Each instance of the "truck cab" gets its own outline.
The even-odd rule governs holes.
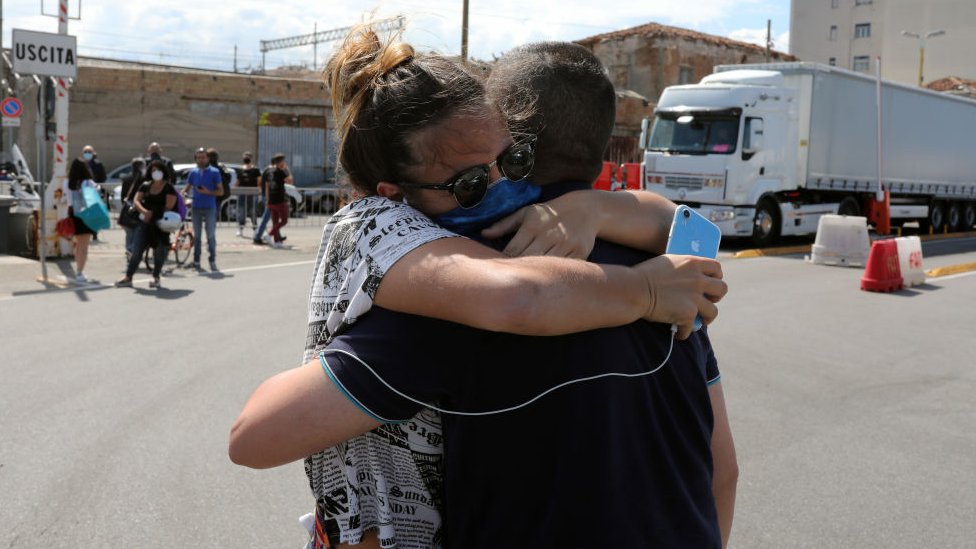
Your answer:
[[[645,152],[642,167],[642,178],[646,189],[696,209],[721,228],[723,235],[752,237],[759,244],[767,243],[780,234],[779,226],[784,214],[775,195],[793,185],[790,169],[797,163],[794,147],[767,147],[767,143],[796,142],[795,91],[784,86],[783,75],[776,71],[742,70],[710,74],[697,85],[673,86],[665,89],[657,106],[653,122],[646,120],[639,144]]]

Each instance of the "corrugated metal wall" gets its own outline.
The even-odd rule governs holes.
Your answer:
[[[291,169],[297,187],[318,187],[326,180],[326,130],[319,128],[305,128],[260,126],[258,138],[258,166],[267,166],[272,156],[278,152],[286,154],[286,161]]]

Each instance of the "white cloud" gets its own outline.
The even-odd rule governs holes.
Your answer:
[[[766,47],[767,29],[739,29],[729,33],[728,37],[732,39],[757,45],[761,47]],[[772,48],[777,51],[784,52],[789,52],[789,31],[772,37]]]

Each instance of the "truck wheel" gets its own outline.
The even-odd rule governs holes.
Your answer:
[[[946,212],[946,224],[947,222],[949,232],[956,232],[960,230],[962,226],[962,216],[961,205],[955,201],[948,204]]]
[[[754,245],[758,247],[764,247],[769,245],[776,241],[780,235],[781,227],[781,215],[778,203],[773,198],[763,198],[757,205],[754,221],[753,232],[751,239]]]
[[[967,231],[972,230],[975,225],[976,227],[976,203],[968,202],[964,205],[963,212],[963,230]]]
[[[930,204],[928,217],[922,222],[920,222],[920,226],[923,232],[927,232],[931,229],[932,232],[936,234],[942,233],[945,227],[945,206],[943,202],[939,201],[935,201]]]
[[[855,216],[861,215],[860,206],[856,198],[852,196],[847,196],[839,203],[838,215]]]

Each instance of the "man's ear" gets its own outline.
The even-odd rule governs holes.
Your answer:
[[[402,201],[403,195],[401,187],[393,183],[385,182],[379,182],[376,187],[376,191],[379,196],[391,199],[391,200]]]

